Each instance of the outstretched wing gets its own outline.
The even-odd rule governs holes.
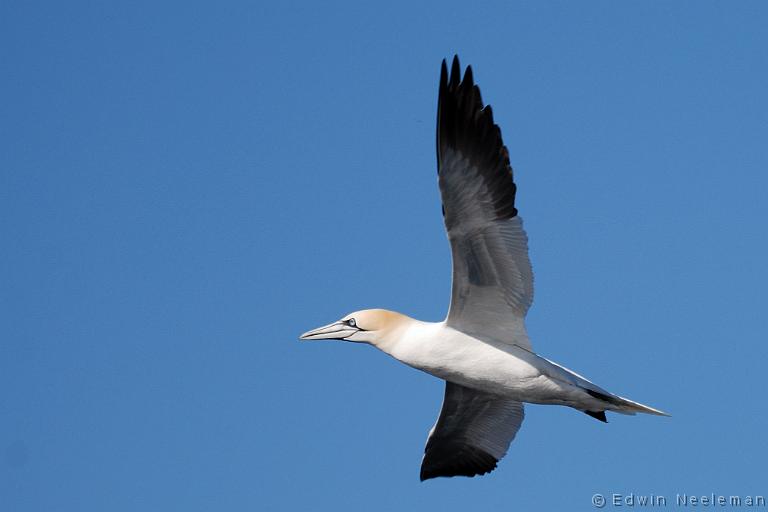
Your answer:
[[[420,477],[422,481],[435,477],[466,476],[482,475],[495,469],[498,461],[505,455],[524,418],[524,411],[522,402],[502,398],[498,396],[478,391],[450,382],[446,382],[445,396],[439,418],[429,434],[421,467]]]
[[[445,60],[442,65],[439,92],[437,132],[438,171],[444,218],[452,252],[453,276],[451,302],[446,324],[468,334],[514,344],[531,349],[522,321],[533,300],[533,275],[528,254],[527,237],[515,205],[516,190],[507,150],[502,141],[500,129],[494,122],[491,107],[483,105],[479,89],[474,83],[471,67],[467,67],[462,81],[459,60],[455,56],[449,79]]]

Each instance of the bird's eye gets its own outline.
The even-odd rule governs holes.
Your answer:
[[[356,327],[356,321],[354,318],[350,318],[346,323],[350,326],[352,327]]]

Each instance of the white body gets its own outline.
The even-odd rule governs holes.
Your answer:
[[[377,347],[401,362],[439,378],[474,389],[491,393],[522,402],[570,406],[582,410],[600,410],[606,407],[605,402],[596,399],[586,393],[585,388],[609,394],[587,380],[549,361],[530,351],[508,342],[483,341],[456,330],[442,322],[432,323],[408,319],[397,334],[397,343],[378,342]]]

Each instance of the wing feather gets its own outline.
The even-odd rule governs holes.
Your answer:
[[[453,277],[451,303],[447,319],[448,325],[474,336],[519,345],[530,350],[523,319],[533,301],[533,275],[528,253],[528,240],[515,205],[516,188],[507,150],[502,141],[500,129],[494,122],[491,107],[483,105],[479,89],[474,83],[471,67],[467,67],[463,80],[458,58],[454,58],[449,78],[445,61],[442,66],[439,92],[437,134],[438,170],[444,217],[452,252]]]
[[[429,435],[421,468],[421,480],[443,476],[472,476],[485,474],[496,468],[497,463],[506,453],[524,418],[523,403],[471,389],[451,382],[446,382],[445,396],[439,417]]]

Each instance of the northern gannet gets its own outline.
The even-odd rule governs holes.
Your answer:
[[[335,322],[300,335],[303,340],[333,339],[370,344],[405,364],[446,381],[444,399],[438,419],[429,433],[420,470],[421,481],[436,477],[483,475],[495,469],[520,427],[524,417],[524,403],[570,406],[606,423],[605,410],[632,415],[638,412],[663,416],[667,413],[613,394],[572,371],[533,352],[523,321],[533,299],[533,277],[523,223],[515,206],[516,185],[499,127],[494,122],[491,107],[483,105],[479,88],[474,84],[471,66],[467,67],[462,80],[459,59],[455,56],[449,78],[445,59],[442,63],[437,114],[437,145],[438,177],[444,220],[452,252],[452,292],[448,316],[443,322],[423,322],[393,311],[374,309],[353,312]]]

